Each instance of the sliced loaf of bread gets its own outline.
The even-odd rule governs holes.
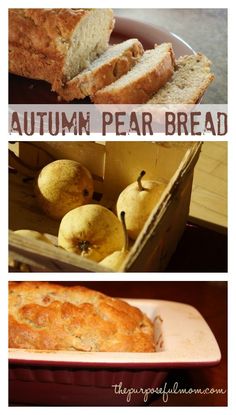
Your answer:
[[[66,82],[71,79],[91,63],[95,59],[103,53],[108,47],[110,36],[114,26],[114,19],[113,10],[104,8],[91,9],[47,8],[35,8],[31,9],[27,8],[11,8],[9,11],[9,69],[11,73],[30,78],[44,80],[50,82],[54,91],[56,91]]]
[[[155,92],[165,84],[171,77],[173,75],[175,63],[174,52],[170,43],[164,43],[151,50],[145,51],[137,64],[125,75],[113,83],[98,91],[95,94],[92,98],[93,102],[100,104],[139,104],[144,103],[155,94]]]
[[[84,70],[64,85],[64,87],[60,89],[59,94],[65,101],[70,101],[76,98],[81,99],[87,96],[93,95],[100,89],[112,83],[128,72],[136,63],[143,53],[143,45],[136,39],[130,39],[119,44],[112,46],[97,59],[90,64],[88,68]]]
[[[202,96],[209,85],[214,80],[214,76],[211,72],[211,62],[202,54],[198,53],[194,55],[184,56],[179,58],[176,63],[176,68],[174,73],[172,79],[163,86],[148,102],[148,104],[192,104],[197,103]]]

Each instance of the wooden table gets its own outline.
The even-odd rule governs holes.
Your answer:
[[[227,175],[227,158],[228,142],[218,142],[204,142],[200,156],[195,168],[190,207],[190,220],[200,224],[203,220],[206,226],[212,229],[226,230],[227,226],[227,184],[228,180]]]
[[[190,304],[196,308],[203,316],[212,330],[218,342],[222,355],[222,359],[219,365],[211,367],[188,369],[177,369],[169,372],[167,383],[170,388],[177,381],[180,389],[199,388],[203,389],[210,388],[227,390],[227,282],[177,281],[179,282],[148,281],[148,274],[147,281],[143,282],[132,281],[94,282],[87,282],[79,283],[94,289],[100,290],[108,295],[122,297],[159,299],[182,302]],[[152,406],[227,406],[227,393],[224,394],[188,394],[169,395],[168,403],[164,403],[161,397],[147,403]]]

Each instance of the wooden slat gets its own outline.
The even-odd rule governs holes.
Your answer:
[[[213,169],[212,174],[212,175],[221,179],[225,181],[227,186],[227,180],[228,176],[227,165],[224,163],[220,163]]]
[[[209,173],[203,172],[199,170],[197,170],[196,169],[194,178],[195,180],[194,184],[196,187],[196,184],[202,188],[216,194],[221,196],[227,198],[227,187],[225,181],[223,179],[216,177]]]
[[[96,272],[106,272],[105,268],[101,266],[98,267],[96,262],[84,258],[78,255],[66,251],[61,248],[36,240],[17,235],[13,232],[10,232],[9,241],[10,239],[9,248],[11,261],[20,262],[28,267],[30,271],[39,272],[75,272],[79,271]]]
[[[212,211],[208,208],[194,202],[192,203],[191,204],[191,209],[189,217],[189,220],[198,224],[200,223],[204,226],[210,229],[214,229],[220,231],[219,227],[220,227],[224,228],[220,232],[225,232],[226,227],[227,229],[227,218],[225,215],[221,215],[220,213]]]
[[[203,154],[207,155],[208,157],[222,162],[225,163],[227,162],[227,142],[222,142],[222,145],[219,145],[219,142],[214,142],[210,141],[212,142],[205,142],[203,148]]]
[[[197,170],[200,170],[207,173],[211,173],[219,164],[219,161],[209,157],[206,155],[205,154],[203,150],[202,151],[202,152],[197,163],[197,167],[196,165]],[[203,146],[204,148],[204,145]]]
[[[200,221],[204,221],[205,226],[214,227],[220,227],[227,228],[227,178],[228,174],[227,167],[227,142],[205,142],[203,145],[200,157],[195,169],[190,209],[191,220],[198,222]]]

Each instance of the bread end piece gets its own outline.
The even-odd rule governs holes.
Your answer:
[[[201,53],[190,55],[186,55],[179,58],[176,62],[176,67],[173,76],[170,81],[165,84],[147,103],[150,104],[195,104],[200,100],[208,87],[215,78],[214,74],[211,71],[211,61],[206,56]]]
[[[58,9],[48,9],[44,8],[38,9],[25,9],[9,9],[9,71],[14,74],[34,79],[44,80],[52,84],[52,89],[56,91],[66,82],[87,66],[93,60],[107,49],[110,36],[114,26],[114,18],[112,9]]]

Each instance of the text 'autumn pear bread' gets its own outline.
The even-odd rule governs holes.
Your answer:
[[[114,19],[112,10],[103,8],[99,9],[47,9],[9,9],[9,69],[11,73],[30,78],[44,80],[52,84],[52,89],[56,91],[66,82],[71,79],[90,64],[93,60],[101,54],[107,49],[110,36],[114,26]]]
[[[198,52],[197,54],[180,57],[176,62],[176,67],[173,76],[170,81],[165,84],[148,102],[148,104],[195,104],[202,96],[210,84],[214,80],[214,76],[211,72],[211,63],[206,56]]]
[[[174,71],[175,61],[174,52],[170,43],[163,43],[160,45],[155,47],[154,49],[145,51],[137,64],[125,75],[110,85],[98,91],[92,98],[93,101],[98,104],[139,104],[147,102],[171,77]]]
[[[59,92],[60,96],[66,101],[70,101],[76,98],[81,99],[85,97],[93,95],[100,89],[112,83],[128,72],[136,63],[143,54],[143,45],[136,39],[130,39],[119,44],[110,47],[98,58],[90,64],[88,68],[85,69],[71,80],[64,85]]]
[[[103,352],[155,352],[153,325],[149,319],[138,309],[121,300],[109,297],[99,292],[79,286],[64,286],[57,284],[42,282],[10,282],[9,287],[9,348],[16,348],[46,350],[65,350]]]

